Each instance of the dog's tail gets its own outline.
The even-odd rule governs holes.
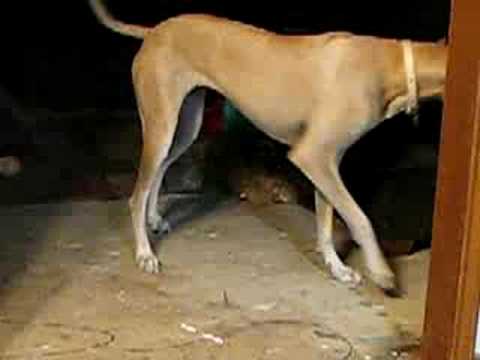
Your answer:
[[[124,23],[114,18],[105,6],[103,2],[105,0],[88,0],[90,6],[98,21],[105,26],[111,30],[118,33],[125,35],[134,37],[139,39],[143,39],[151,30],[151,28],[146,27],[138,25]]]

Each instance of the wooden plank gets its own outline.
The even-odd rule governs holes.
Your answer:
[[[432,252],[424,331],[422,343],[422,360],[473,360],[473,355],[480,287],[480,148],[479,144],[480,128],[480,46],[480,0],[453,0],[449,44],[449,56],[442,128],[436,199],[433,226]]]

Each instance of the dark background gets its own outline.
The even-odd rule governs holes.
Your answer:
[[[132,95],[130,85],[130,66],[133,55],[140,45],[139,41],[110,32],[97,23],[85,1],[76,0],[62,1],[36,1],[16,0],[14,5],[3,5],[1,11],[13,27],[2,36],[8,39],[2,50],[7,66],[3,67],[2,82],[16,96],[29,105],[65,110],[87,107],[119,107],[132,106]],[[128,1],[109,0],[108,4],[112,12],[122,20],[150,25],[174,15],[186,12],[207,12],[247,22],[280,32],[321,32],[329,30],[346,30],[361,33],[393,37],[406,37],[421,40],[435,40],[446,35],[448,29],[449,1],[443,0],[364,1],[311,1],[299,0],[292,2],[217,1],[211,0],[181,1],[144,0]]]
[[[0,203],[43,202],[75,197],[103,197],[128,196],[134,178],[139,148],[139,126],[131,84],[130,73],[132,59],[141,44],[139,40],[115,34],[97,23],[86,1],[73,0],[57,1],[35,1],[18,0],[13,3],[0,5],[3,20],[2,64],[0,71],[0,90],[5,94],[0,100],[0,156],[11,154],[19,156],[24,164],[24,171],[17,177],[0,180]],[[404,244],[404,240],[424,244],[429,241],[430,235],[442,106],[441,101],[429,101],[422,105],[419,127],[414,127],[409,117],[401,114],[383,124],[363,138],[348,151],[341,168],[345,181],[357,200],[372,219],[380,237]],[[362,34],[431,41],[447,36],[450,6],[449,0],[364,1],[312,1],[298,0],[294,2],[213,1],[110,0],[107,4],[114,16],[127,22],[152,25],[176,14],[206,12],[242,21],[282,33],[316,33],[335,30],[344,30]],[[110,174],[130,174],[123,191],[112,191],[107,180]],[[259,142],[268,140],[258,133]]]

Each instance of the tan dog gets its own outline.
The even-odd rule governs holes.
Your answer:
[[[370,278],[384,290],[395,289],[395,277],[379,247],[370,221],[351,196],[339,176],[338,166],[346,150],[364,134],[385,119],[405,110],[415,111],[418,99],[442,95],[446,70],[447,47],[437,43],[401,42],[397,40],[335,32],[314,36],[283,36],[248,25],[208,15],[183,15],[169,19],[152,28],[126,24],[114,19],[99,0],[88,0],[100,23],[117,32],[142,39],[143,43],[134,60],[132,70],[133,82],[143,129],[143,147],[137,181],[130,203],[136,242],[136,259],[141,269],[153,273],[158,272],[159,264],[147,236],[145,218],[154,229],[167,230],[168,225],[157,211],[158,194],[166,170],[195,140],[201,126],[205,87],[218,91],[233,102],[256,126],[274,139],[291,146],[288,157],[314,183],[318,232],[318,246],[334,277],[341,281],[357,284],[362,278],[343,263],[334,249],[331,230],[333,207],[345,221],[354,239],[363,250]]]

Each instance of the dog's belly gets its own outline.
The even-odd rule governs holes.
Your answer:
[[[178,63],[183,64],[180,68],[191,82],[214,89],[226,97],[260,130],[280,142],[290,144],[299,136],[316,100],[323,73],[323,58],[315,55],[322,48],[323,38],[312,38],[294,41],[239,25],[224,23],[220,31],[209,22],[194,17],[191,21],[201,23],[203,31],[191,31],[196,28],[188,20],[174,33],[179,34],[174,39],[176,45],[174,57],[178,58]]]
[[[292,144],[303,132],[305,122],[308,118],[311,109],[312,99],[305,91],[299,90],[298,86],[290,86],[296,82],[294,81],[284,83],[272,77],[264,79],[261,83],[256,85],[254,79],[245,79],[236,78],[239,74],[232,74],[229,78],[236,81],[226,82],[222,83],[222,86],[215,88],[233,103],[235,107],[255,125],[260,130],[272,138],[280,142],[287,144]]]
[[[278,110],[271,110],[257,109],[256,107],[248,106],[242,106],[242,104],[233,102],[237,107],[252,123],[258,129],[270,137],[282,143],[290,145],[301,135],[303,127],[303,122],[300,118],[290,117],[284,111]],[[276,106],[282,106],[280,103]]]

